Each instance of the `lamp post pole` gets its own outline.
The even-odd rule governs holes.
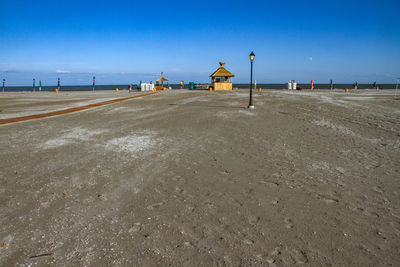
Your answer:
[[[253,101],[252,96],[253,82],[252,78],[253,74],[253,63],[255,55],[252,51],[250,55],[249,55],[251,63],[251,67],[250,88],[249,107],[248,105],[249,110],[250,109],[254,109]]]

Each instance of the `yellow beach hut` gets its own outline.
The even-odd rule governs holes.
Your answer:
[[[236,75],[234,75],[230,72],[224,68],[225,62],[219,62],[220,66],[215,72],[210,75],[210,76],[212,80],[212,86],[214,90],[232,90],[232,78]]]

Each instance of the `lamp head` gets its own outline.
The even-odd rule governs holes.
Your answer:
[[[254,51],[252,51],[249,56],[250,57],[250,61],[253,62],[255,57],[255,54],[252,52]]]

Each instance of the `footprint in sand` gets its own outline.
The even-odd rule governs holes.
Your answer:
[[[307,253],[305,251],[301,250],[293,250],[290,254],[292,258],[296,265],[299,265],[307,263],[308,261]]]
[[[129,233],[133,233],[137,232],[141,230],[141,223],[135,223],[128,231]]]
[[[191,213],[194,212],[194,211],[196,207],[197,206],[187,205],[185,207],[185,212]]]
[[[256,242],[254,240],[248,239],[244,239],[242,240],[244,244],[248,245],[252,245]]]
[[[156,203],[148,206],[147,207],[148,210],[152,210],[156,209],[165,204],[165,202],[158,202],[160,203]]]
[[[372,190],[376,192],[381,194],[385,192],[382,188],[382,187],[378,185],[378,186],[373,187]]]
[[[287,218],[284,220],[285,224],[284,223],[285,228],[289,229],[294,227],[293,221],[289,218]]]
[[[258,216],[250,216],[248,220],[249,222],[249,224],[254,225],[255,225],[262,219]]]
[[[177,193],[182,194],[184,191],[182,188],[178,187],[176,187],[175,190]]]
[[[183,177],[179,176],[174,176],[172,179],[175,181],[180,181],[184,180]]]
[[[264,184],[268,186],[275,187],[277,187],[281,184],[277,183],[279,182],[271,181],[264,179],[265,180],[261,180],[260,183],[263,184]]]
[[[317,193],[316,198],[330,204],[333,203],[338,203],[339,201],[338,199],[333,196],[332,196],[328,194],[318,194]]]
[[[282,254],[281,249],[280,247],[276,247],[270,254],[270,258],[269,256],[266,260],[269,264],[271,266],[276,266],[275,263],[280,260]]]

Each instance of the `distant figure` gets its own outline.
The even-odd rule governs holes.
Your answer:
[[[373,84],[373,89],[377,89],[376,82],[376,80]]]
[[[358,83],[356,82],[353,83],[353,88],[356,89],[358,89]]]
[[[131,94],[132,89],[133,85],[131,84],[128,86],[129,90],[129,94]]]

